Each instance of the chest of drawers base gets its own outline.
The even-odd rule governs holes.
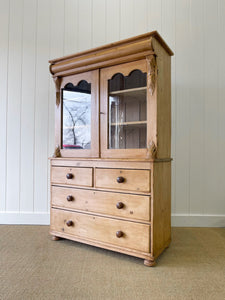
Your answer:
[[[170,207],[164,203],[170,203],[170,161],[146,162],[141,163],[129,162],[118,163],[109,161],[89,160],[74,161],[59,159],[51,159],[51,219],[50,232],[54,240],[64,238],[137,257],[144,259],[145,266],[154,266],[156,257],[170,244]]]

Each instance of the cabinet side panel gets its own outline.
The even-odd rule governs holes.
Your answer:
[[[171,158],[171,58],[165,50],[161,46],[155,39],[153,42],[154,49],[157,55],[157,74],[158,72],[157,79],[157,158]]]
[[[152,225],[153,235],[153,240],[152,249],[154,257],[157,257],[168,245],[170,241],[171,237],[171,162],[164,162],[160,163],[154,163],[153,168],[153,210],[152,219],[153,227]]]

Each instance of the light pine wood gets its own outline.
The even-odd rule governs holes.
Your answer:
[[[144,265],[150,267],[152,267],[156,265],[156,264],[155,260],[151,260],[145,259],[144,261]]]
[[[54,184],[64,184],[73,185],[90,186],[90,188],[93,184],[93,169],[91,168],[80,168],[56,167],[52,167],[51,178],[51,182]],[[66,178],[67,174],[72,174],[72,178],[70,179]]]
[[[94,178],[94,182],[93,187],[88,187],[88,189],[99,191],[105,192],[107,190],[111,192],[120,193],[124,193],[129,194],[131,195],[136,194],[144,196],[151,196],[151,193],[149,192],[144,192],[140,191],[136,192],[131,190],[121,190],[110,188],[109,190],[106,188],[102,188],[96,187],[95,180],[95,176]],[[60,184],[61,187],[67,187],[71,188],[76,187],[73,185],[71,184]],[[87,188],[87,186],[83,186],[79,185],[80,186],[76,186],[77,187],[79,187],[79,189],[86,190]],[[57,184],[52,184],[55,185]]]
[[[158,72],[157,77],[157,134],[157,157],[171,157],[171,57],[167,55],[167,53],[160,45],[157,40],[154,40],[153,43],[155,51],[157,55],[156,62],[157,60],[157,68]]]
[[[57,83],[56,120],[56,134],[55,157],[51,158],[51,221],[50,232],[54,239],[64,238],[139,257],[144,259],[144,265],[150,267],[154,266],[157,258],[170,243],[171,227],[171,203],[171,160],[170,155],[171,123],[171,98],[170,57],[173,53],[158,34],[154,32],[116,43],[51,61],[51,71]],[[83,79],[92,83],[91,150],[81,150],[62,149],[61,140],[61,100],[59,96],[59,84],[61,90],[68,82],[76,85]],[[126,90],[121,90],[112,84],[112,92],[108,93],[108,82],[115,74],[120,73],[127,77],[133,70],[139,70],[146,74],[146,86],[137,88],[125,84]],[[111,138],[117,125],[121,126],[118,140]],[[109,95],[115,98],[110,112],[108,101]],[[120,99],[121,102],[117,109],[115,107]],[[112,127],[109,133],[109,120]],[[112,144],[109,150],[109,140]]]
[[[152,144],[157,145],[157,87],[158,86],[154,87],[154,91],[153,95],[152,92],[153,88],[151,84],[151,89],[148,88],[147,99],[147,120],[149,120],[149,125],[147,128],[147,152],[146,157],[151,158],[155,158],[155,156],[152,156],[151,147]],[[148,80],[148,87],[149,85],[149,81],[151,78],[151,74],[153,73],[151,69],[150,62],[151,64],[151,57],[147,55],[146,59],[146,63],[148,72],[147,76]]]
[[[99,53],[96,53],[93,57],[93,54],[88,56],[88,54],[84,60],[83,56],[82,59],[77,58],[77,59],[68,60],[52,65],[51,68],[52,72],[57,73],[61,71],[65,71],[69,69],[78,68],[84,65],[88,65],[89,66],[93,64],[96,64],[100,62],[104,62],[118,57],[118,50],[121,57],[137,53],[143,51],[152,50],[151,47],[151,43],[146,43],[145,39],[144,41],[141,41],[134,44],[130,44],[119,47],[121,48],[116,51],[114,50],[116,49],[108,49],[103,52]]]
[[[133,195],[100,191],[84,189],[86,190],[71,188],[65,188],[57,186],[52,186],[52,207],[60,207],[66,209],[70,209],[88,212],[95,212],[118,217],[123,218],[135,219],[140,220],[150,221],[150,196]],[[123,208],[118,209],[116,205],[121,202],[123,204]],[[68,196],[72,196],[73,200],[68,202],[67,198]]]
[[[52,220],[51,229],[52,231],[64,233],[80,237],[87,238],[94,240],[98,240],[107,243],[145,252],[149,252],[150,242],[150,226],[144,224],[118,220],[91,215],[61,210],[53,208],[51,212],[52,214]],[[123,236],[119,238],[116,235],[117,231],[123,231]],[[71,226],[66,225],[68,221],[73,221]]]
[[[151,165],[152,162],[157,163],[164,162],[168,162],[172,160],[171,158],[161,159],[148,160],[144,159],[125,159],[121,158],[107,159],[97,159],[93,158],[89,159],[88,158],[84,159],[80,158],[79,159],[63,158],[49,158],[52,166],[67,166],[94,167],[113,168],[115,162],[117,163],[117,167],[120,168],[126,168],[129,162],[130,169],[148,169],[152,166]]]
[[[96,187],[112,189],[125,190],[129,190],[138,192],[139,191],[146,192],[150,192],[150,171],[148,170],[138,170],[116,169],[106,169],[96,168]],[[124,182],[120,183],[116,182],[118,177],[122,177],[124,178]]]
[[[145,50],[153,50],[151,42],[153,38],[158,40],[162,47],[166,50],[169,55],[173,55],[174,54],[156,30],[139,36],[114,43],[99,47],[90,50],[84,51],[74,55],[71,55],[56,59],[50,60],[51,65],[50,69],[53,75],[58,72],[71,69],[75,70],[83,64],[90,66],[97,63],[102,61],[105,62],[114,58],[119,59],[117,58],[123,56],[125,57],[133,53],[141,52]],[[100,68],[97,65],[96,68]]]
[[[112,59],[109,60],[105,62],[101,62],[90,65],[83,64],[85,65],[82,66],[77,68],[71,69],[65,71],[61,71],[53,75],[53,79],[55,77],[61,77],[70,75],[79,74],[83,72],[86,72],[107,67],[112,66],[117,64],[121,64],[130,62],[142,59],[148,55],[154,54],[155,53],[149,50],[147,51],[143,51],[125,56],[119,57]]]
[[[51,235],[56,235],[59,237],[63,238],[68,239],[82,243],[84,243],[90,245],[95,246],[109,250],[114,251],[125,254],[149,260],[154,260],[154,259],[149,252],[145,252],[136,250],[122,246],[114,245],[97,240],[94,240],[86,238],[81,238],[78,236],[73,235],[65,233],[57,232],[56,232],[52,230],[50,232]]]
[[[155,258],[169,245],[171,238],[171,162],[164,162],[166,163],[153,164],[152,181],[154,185],[152,195],[152,202],[151,206],[152,222],[153,224],[151,229],[152,231],[152,241],[154,241],[151,246],[152,246],[151,252]]]
[[[172,50],[169,47],[161,36],[157,31],[153,31],[151,32],[145,33],[137,36],[125,39],[112,43],[111,43],[97,47],[96,48],[83,51],[80,52],[75,54],[69,55],[54,59],[49,60],[49,63],[55,63],[60,62],[63,60],[69,59],[82,56],[87,54],[91,54],[91,52],[94,56],[97,52],[97,51],[101,51],[111,47],[117,49],[118,46],[129,43],[134,43],[132,42],[141,40],[146,39],[148,43],[148,39],[150,36],[153,37],[160,42],[161,46],[166,49],[169,55],[171,56],[174,54]]]

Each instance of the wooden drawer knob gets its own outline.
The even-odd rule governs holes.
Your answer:
[[[74,225],[72,224],[74,224],[72,220],[68,220],[66,223],[66,225],[69,227]]]
[[[117,209],[122,209],[124,206],[125,205],[121,202],[118,202],[116,205]]]
[[[75,198],[71,195],[68,195],[67,197],[67,201],[73,201],[74,199]]]
[[[125,178],[121,176],[119,177],[117,177],[117,182],[119,183],[123,183],[125,180]]]
[[[116,234],[117,237],[120,238],[124,235],[122,231],[117,231]]]
[[[66,178],[68,179],[72,179],[73,178],[73,174],[71,173],[67,173]]]

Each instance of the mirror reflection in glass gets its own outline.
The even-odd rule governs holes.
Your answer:
[[[67,149],[91,149],[91,84],[83,80],[76,86],[70,83],[66,85],[63,90],[62,121],[62,148]]]

